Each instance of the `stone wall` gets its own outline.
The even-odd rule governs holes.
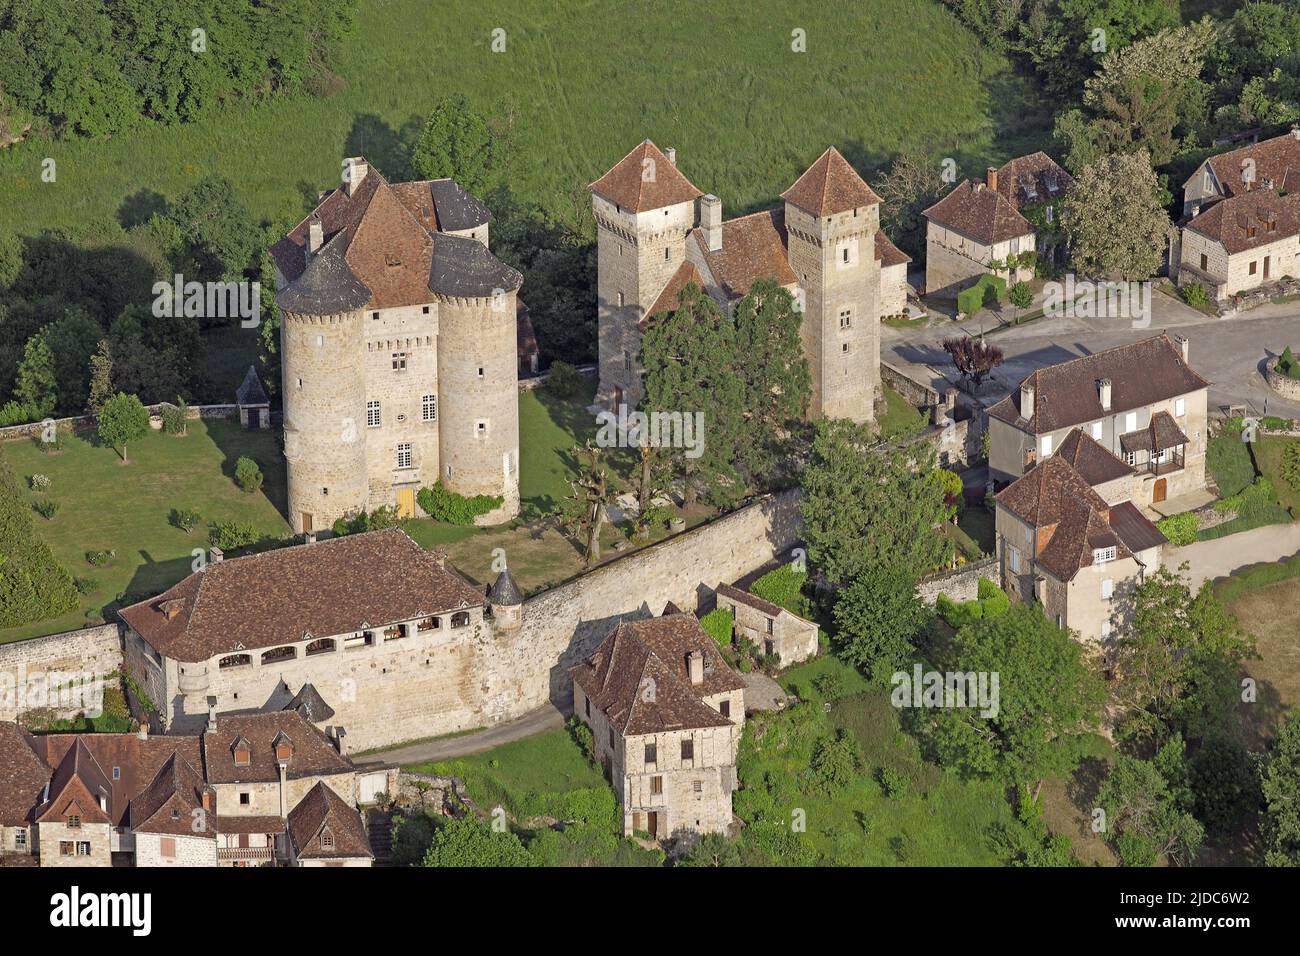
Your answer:
[[[56,688],[67,687],[71,675],[89,673],[103,676],[119,670],[123,664],[122,641],[118,624],[112,623],[0,645],[0,721],[14,721],[20,712],[49,706],[43,699],[39,704],[27,696],[36,685],[44,692],[47,685],[45,675],[51,675],[47,682]],[[64,706],[54,706],[54,716],[71,719],[85,710],[83,702],[94,697],[92,684],[81,692],[65,697]],[[24,694],[18,694],[18,688],[25,688]]]
[[[188,406],[186,418],[191,419],[237,419],[239,406],[234,404],[218,404],[216,405]],[[0,441],[5,441],[39,436],[45,426],[43,421],[0,428]],[[53,419],[60,431],[73,431],[89,429],[96,425],[97,416],[90,415]],[[151,416],[159,416],[164,408],[172,407],[170,403],[165,402],[145,406]]]
[[[1300,381],[1276,370],[1281,356],[1270,359],[1265,365],[1265,378],[1269,385],[1280,395],[1289,400],[1300,402]]]
[[[889,386],[911,404],[919,408],[929,408],[939,404],[942,399],[936,389],[917,381],[895,366],[882,360],[880,366],[882,384]]]
[[[966,564],[950,572],[925,579],[918,585],[917,593],[927,604],[934,605],[940,592],[957,602],[977,599],[978,593],[978,582],[981,577],[987,577],[997,585],[997,560],[994,555],[980,560]]]

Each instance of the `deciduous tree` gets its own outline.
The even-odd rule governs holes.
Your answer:
[[[1070,242],[1073,260],[1078,268],[1088,274],[1131,280],[1147,279],[1159,268],[1167,242],[1170,226],[1169,219],[1159,200],[1160,187],[1146,150],[1130,153],[1106,155],[1081,171],[1065,201],[1066,213],[1065,230]]]

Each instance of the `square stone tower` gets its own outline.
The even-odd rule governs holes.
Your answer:
[[[841,417],[861,423],[874,420],[874,397],[879,386],[881,265],[874,252],[879,225],[880,199],[837,150],[832,146],[784,193],[789,265],[799,280],[804,314],[801,334],[811,373],[812,417]]]
[[[703,194],[676,167],[675,150],[661,151],[647,138],[591,186],[594,217],[597,225],[599,386],[595,403],[612,410],[622,403],[634,408],[642,398],[643,388],[639,358],[643,320],[648,309],[686,260],[686,241],[695,219],[695,200]]]

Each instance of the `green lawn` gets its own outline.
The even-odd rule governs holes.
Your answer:
[[[1272,483],[1277,493],[1279,503],[1284,507],[1290,509],[1293,515],[1300,516],[1300,489],[1293,488],[1282,476],[1282,459],[1286,448],[1300,443],[1296,439],[1281,436],[1259,435],[1254,447],[1255,457],[1260,470]]]
[[[198,123],[153,128],[111,139],[28,143],[0,154],[0,228],[74,227],[115,217],[124,199],[147,189],[170,199],[210,172],[232,179],[257,219],[315,202],[316,191],[338,184],[340,157],[365,153],[387,176],[405,176],[406,142],[439,97],[455,91],[500,120],[510,147],[507,174],[519,194],[565,222],[585,221],[590,206],[585,187],[644,137],[678,148],[682,167],[702,190],[717,192],[734,213],[769,205],[828,144],[835,144],[868,175],[874,175],[901,147],[920,146],[955,159],[968,175],[1045,144],[1051,122],[1029,84],[934,0],[877,0],[868,4],[806,6],[795,15],[779,0],[725,0],[688,9],[672,3],[557,4],[549,0],[361,0],[355,33],[341,45],[333,67],[346,82],[331,98],[275,97],[257,106],[215,110]],[[807,52],[791,52],[791,30],[806,30]],[[57,163],[57,182],[41,181],[42,160]],[[491,52],[492,30],[506,31],[506,51]]]
[[[925,415],[912,405],[898,392],[886,385],[882,385],[882,391],[887,407],[886,413],[878,421],[881,437],[888,439],[903,439],[917,434],[925,429],[927,422]]]
[[[192,421],[184,438],[155,433],[127,447],[128,464],[123,465],[116,452],[83,436],[65,435],[65,450],[48,456],[32,441],[7,442],[3,448],[24,486],[33,473],[47,474],[53,481],[49,492],[40,496],[57,500],[61,507],[51,522],[33,514],[37,532],[49,543],[57,559],[75,576],[94,580],[95,590],[82,597],[79,609],[61,617],[0,631],[0,642],[57,632],[102,619],[103,612],[123,593],[143,596],[161,592],[191,572],[192,549],[208,547],[206,525],[217,519],[247,520],[268,535],[281,536],[290,532],[284,517],[284,471],[282,455],[272,431],[250,432],[230,423]],[[263,492],[244,494],[232,480],[236,459],[246,455],[258,461],[266,478]],[[172,508],[193,508],[201,514],[204,525],[188,535],[168,523]],[[107,566],[91,567],[84,557],[89,550],[116,550],[116,556]]]

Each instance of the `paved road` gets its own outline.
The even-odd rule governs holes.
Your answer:
[[[446,760],[482,752],[504,744],[547,731],[562,728],[567,717],[553,705],[548,704],[516,720],[458,736],[448,737],[371,753],[356,758],[356,763],[361,766],[377,764],[412,764]]]
[[[1204,315],[1162,294],[1153,294],[1150,327],[1135,330],[1125,319],[1043,318],[1024,326],[1000,330],[990,339],[1005,351],[1006,360],[981,388],[980,397],[988,404],[1007,393],[1033,369],[1145,338],[1167,328],[1188,338],[1190,365],[1211,383],[1209,398],[1211,410],[1233,404],[1248,404],[1258,414],[1268,413],[1300,418],[1300,403],[1283,401],[1264,381],[1260,368],[1265,357],[1279,353],[1287,344],[1300,345],[1300,313],[1295,302],[1265,306],[1234,318],[1221,320]],[[882,358],[892,363],[900,363],[937,386],[957,378],[941,345],[943,339],[962,332],[974,335],[997,326],[994,320],[964,322],[961,326],[946,320],[925,328],[899,330],[882,328]]]
[[[1300,522],[1286,525],[1271,525],[1209,541],[1198,542],[1182,547],[1170,547],[1165,550],[1163,564],[1175,571],[1184,560],[1189,563],[1188,576],[1193,591],[1205,581],[1229,575],[1237,569],[1260,563],[1271,563],[1300,553]]]

